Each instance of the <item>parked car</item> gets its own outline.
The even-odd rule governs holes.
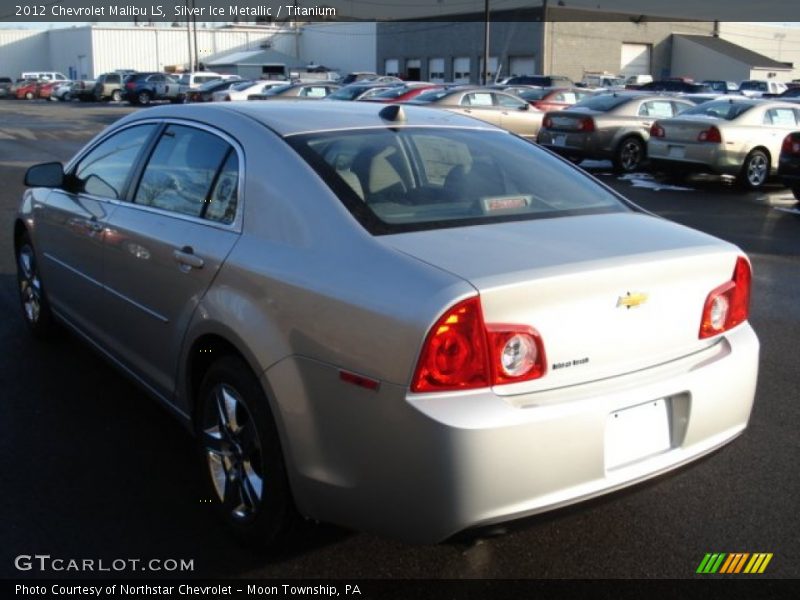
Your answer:
[[[13,80],[9,77],[0,77],[0,97],[4,97],[10,95],[10,91],[13,84]]]
[[[16,89],[16,98],[30,100],[38,98],[49,98],[53,87],[58,84],[57,82],[48,80],[29,80],[20,84]]]
[[[743,95],[749,97],[762,97],[766,95],[778,96],[787,90],[787,86],[783,83],[770,80],[747,80],[740,83],[739,92]]]
[[[789,98],[800,98],[800,87],[787,87],[787,89],[776,97],[781,98],[781,100]]]
[[[398,77],[389,75],[379,75],[373,72],[352,72],[340,79],[338,83],[343,86],[358,82],[365,82],[369,81],[375,83],[403,83],[402,79]]]
[[[286,99],[291,98],[311,99],[318,100],[325,98],[335,92],[341,87],[337,84],[325,82],[321,83],[312,83],[290,84],[275,87],[271,87],[262,93],[248,95],[248,100],[272,100],[280,98]]]
[[[658,117],[671,117],[693,106],[691,102],[680,98],[631,92],[594,95],[567,109],[546,115],[537,139],[538,143],[576,162],[586,158],[611,160],[615,169],[622,172],[632,172],[639,169],[647,157],[647,143],[650,127]]]
[[[443,89],[443,85],[424,82],[406,82],[405,84],[399,85],[385,89],[375,91],[375,93],[367,97],[361,97],[360,100],[388,103],[404,102],[412,99],[427,91],[435,89]]]
[[[593,89],[610,89],[615,90],[624,88],[626,81],[623,76],[603,74],[585,74],[581,82],[576,83],[575,86]]]
[[[28,79],[50,81],[67,81],[69,78],[62,73],[58,72],[42,71],[36,71],[34,72],[24,72],[20,75],[22,79]]]
[[[468,87],[461,86],[431,91],[419,95],[409,103],[443,109],[478,119],[508,130],[530,140],[535,140],[541,126],[544,113],[533,107],[519,97],[496,90],[479,87]]]
[[[739,89],[739,85],[736,82],[719,80],[706,80],[701,83],[707,85],[711,88],[712,91],[721,94],[725,94],[738,93]]]
[[[257,81],[249,81],[237,82],[232,86],[225,90],[212,93],[212,101],[246,101],[249,94],[258,94],[263,93],[272,88],[286,85],[286,81],[270,81],[261,80]]]
[[[574,87],[574,82],[569,78],[565,76],[553,75],[534,75],[532,76],[514,76],[504,79],[501,83],[514,86],[519,85],[530,85],[540,87]]]
[[[757,384],[759,342],[748,321],[751,265],[738,247],[645,212],[587,174],[539,147],[473,118],[406,105],[276,101],[155,107],[127,115],[84,148],[68,164],[50,163],[28,169],[25,191],[13,227],[22,315],[34,337],[46,337],[59,322],[76,331],[193,430],[208,499],[236,535],[253,543],[280,545],[297,515],[419,542],[436,542],[471,527],[495,524],[585,500],[667,473],[730,443],[746,429]]]
[[[233,86],[244,84],[253,84],[253,81],[243,81],[239,79],[229,79],[227,80],[212,80],[196,88],[186,91],[184,95],[184,102],[188,103],[199,102],[211,102],[215,93],[229,91]]]
[[[370,81],[363,81],[342,86],[327,97],[326,101],[355,101],[375,95],[392,88],[403,85],[402,82],[398,83],[377,83]]]
[[[588,97],[592,96],[594,92],[579,88],[540,88],[536,89],[523,90],[517,93],[519,97],[526,101],[532,106],[542,111],[553,111],[565,109]]]
[[[95,80],[80,80],[73,82],[70,93],[72,97],[76,98],[82,102],[91,102],[95,101],[94,90],[95,84]]]
[[[96,101],[110,100],[116,102],[120,102],[123,98],[123,80],[127,75],[120,72],[110,72],[99,75],[95,81],[94,91],[94,97]]]
[[[156,100],[168,100],[173,103],[181,101],[181,84],[173,77],[164,73],[156,72],[140,72],[129,75],[124,78],[124,98],[131,104],[147,105]]]
[[[792,190],[794,197],[800,202],[800,131],[794,131],[786,136],[783,141],[778,163],[778,173],[783,183]],[[800,119],[798,121],[800,125]]]
[[[186,72],[177,77],[178,83],[186,88],[196,88],[208,82],[223,79],[223,75],[218,73],[207,71],[198,71],[196,72]]]
[[[61,82],[55,85],[50,95],[51,100],[54,100],[68,102],[74,98],[73,91],[76,82],[71,81],[67,82]]]
[[[702,83],[697,83],[678,78],[676,79],[670,79],[654,81],[639,86],[635,88],[636,90],[649,93],[662,92],[682,93],[687,94],[712,93],[714,91],[709,85]]]
[[[651,83],[655,80],[652,75],[646,74],[630,75],[625,81],[625,87],[629,89],[638,89],[640,86]]]
[[[753,190],[762,187],[771,175],[777,175],[778,159],[784,138],[800,126],[800,107],[792,104],[751,98],[731,98],[701,104],[672,119],[659,119],[652,125],[648,152],[655,165],[674,171],[709,171],[714,173],[737,176],[740,184]]]

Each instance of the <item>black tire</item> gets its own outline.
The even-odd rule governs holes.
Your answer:
[[[67,92],[63,94],[61,98],[63,102],[69,102],[72,100],[72,96],[70,92]]]
[[[792,187],[792,192],[796,200],[800,201],[800,185],[795,185],[797,186]]]
[[[23,317],[32,335],[38,339],[47,339],[53,337],[56,331],[56,324],[43,286],[33,245],[27,232],[25,231],[17,241],[15,251],[17,271],[17,285]]]
[[[197,398],[195,429],[199,459],[207,493],[219,515],[242,543],[258,549],[269,549],[286,537],[297,520],[278,433],[266,396],[251,369],[238,357],[226,356],[214,363],[203,378]]]
[[[761,189],[769,178],[770,164],[769,156],[763,150],[755,149],[748,154],[743,163],[742,168],[737,179],[739,184],[746,189],[753,190]]]
[[[119,103],[122,99],[122,94],[121,90],[116,89],[118,90],[113,90],[111,96],[111,101]]]
[[[639,137],[635,135],[630,135],[621,140],[616,149],[612,160],[614,168],[617,172],[630,173],[636,171],[640,168],[646,157],[646,147],[644,141]]]
[[[151,96],[150,92],[146,91],[140,91],[136,96],[136,103],[143,105],[149,105],[151,101]]]

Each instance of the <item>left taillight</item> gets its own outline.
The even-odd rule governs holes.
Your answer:
[[[719,286],[710,292],[705,301],[700,327],[699,338],[704,339],[714,336],[729,330],[747,320],[749,313],[750,294],[752,274],[750,264],[746,258],[738,257],[731,280]]]
[[[412,392],[434,392],[472,389],[536,379],[544,375],[546,362],[542,339],[534,329],[528,326],[508,324],[485,324],[479,297],[472,297],[453,306],[435,323],[426,337],[411,385]]]

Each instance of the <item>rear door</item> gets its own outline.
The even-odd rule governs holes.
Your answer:
[[[167,398],[172,394],[179,351],[185,330],[196,307],[238,238],[240,227],[238,192],[242,154],[235,142],[224,134],[204,127],[171,122],[163,130],[131,196],[132,202],[122,204],[109,220],[106,240],[106,283],[115,321],[108,325],[115,338],[114,346],[125,364],[131,365],[155,391]]]

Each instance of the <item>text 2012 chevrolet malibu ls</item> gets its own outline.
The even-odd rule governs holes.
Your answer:
[[[461,530],[530,515],[621,488],[685,464],[733,440],[748,424],[757,376],[758,341],[748,321],[751,265],[738,247],[647,214],[566,161],[492,125],[446,111],[370,104],[277,102],[163,107],[128,115],[101,134],[64,167],[55,162],[30,168],[14,231],[22,307],[32,333],[44,337],[57,321],[73,329],[194,428],[208,487],[226,521],[243,539],[270,543],[286,533],[297,515],[420,542],[435,542]]]

